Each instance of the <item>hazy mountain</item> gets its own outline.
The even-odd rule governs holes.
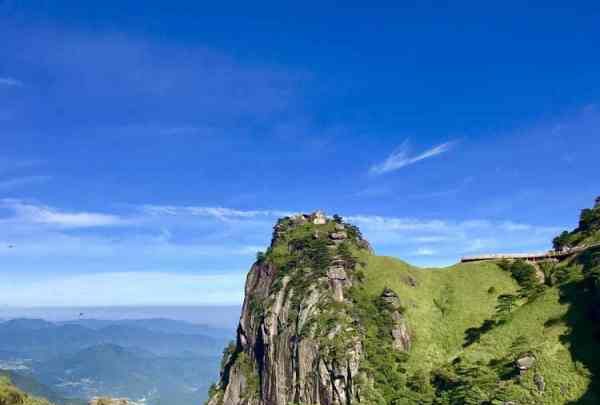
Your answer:
[[[197,405],[205,399],[209,381],[216,379],[221,349],[230,334],[226,330],[166,319],[122,320],[116,321],[94,320],[80,320],[55,323],[39,319],[13,319],[0,324],[0,368],[12,370],[14,383],[26,391],[45,397],[58,404],[71,404],[63,398],[80,398],[86,400],[97,395],[147,400],[148,405]]]
[[[60,357],[36,364],[31,373],[41,381],[58,390],[60,394],[69,397],[89,398],[98,395],[108,395],[114,397],[127,397],[137,400],[146,398],[149,404],[196,405],[203,401],[211,379],[216,378],[219,358],[216,356],[206,357],[188,353],[177,356],[159,356],[144,350],[129,349],[113,344],[104,344],[84,349],[74,354]]]
[[[223,344],[227,340],[226,331],[193,325],[176,321],[120,321],[116,322],[104,321],[76,321],[56,324],[42,320],[24,319],[17,319],[0,323],[0,352],[41,360],[76,352],[87,347],[108,343],[116,344],[127,347],[149,350],[156,354],[174,354],[186,351],[204,355],[219,353]],[[209,332],[211,336],[200,333]]]
[[[147,319],[115,320],[86,319],[58,322],[55,324],[64,325],[78,325],[97,330],[112,326],[126,326],[143,328],[150,331],[174,334],[178,334],[201,335],[218,338],[229,338],[234,336],[234,328],[219,328],[201,324],[195,324],[188,322],[163,318],[151,318]]]

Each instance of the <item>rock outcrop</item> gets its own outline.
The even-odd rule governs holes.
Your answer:
[[[530,354],[527,354],[522,356],[516,360],[516,366],[520,374],[524,374],[526,372],[534,366],[536,362],[536,360],[534,356]]]
[[[392,336],[394,340],[393,347],[397,350],[407,352],[410,350],[411,342],[411,336],[406,319],[403,315],[404,310],[399,297],[393,290],[386,288],[381,295],[381,299],[390,313],[393,324],[392,325]]]
[[[352,288],[360,284],[360,263],[356,255],[370,255],[370,248],[356,227],[344,223],[337,217],[333,220],[318,212],[311,215],[301,215],[280,219],[275,227],[271,246],[262,259],[253,265],[247,277],[244,302],[236,342],[225,353],[220,380],[211,390],[209,405],[252,405],[257,404],[282,405],[295,403],[335,405],[360,403],[372,383],[361,367],[364,357],[364,331],[353,307]],[[407,324],[403,317],[399,297],[387,289],[382,299],[388,301],[387,307],[394,323],[393,333],[394,347],[401,351],[410,350],[410,336]]]

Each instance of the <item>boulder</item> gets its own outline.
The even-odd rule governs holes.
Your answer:
[[[398,310],[402,307],[400,299],[396,292],[391,289],[387,287],[383,290],[383,291],[381,295],[381,300],[388,304],[391,309],[394,310]]]
[[[398,295],[390,288],[385,288],[381,294],[380,298],[387,306],[390,312],[393,323],[392,329],[393,345],[394,349],[400,351],[407,352],[410,350],[412,339],[408,324],[406,319],[402,313],[402,304]]]
[[[407,275],[402,278],[402,281],[406,284],[411,287],[417,287],[417,282],[416,278],[410,275]]]
[[[330,238],[333,240],[344,240],[348,238],[348,236],[347,232],[343,231],[338,231],[340,232],[335,232],[330,234]]]
[[[530,354],[528,354],[523,356],[516,360],[516,365],[520,373],[523,373],[530,369],[535,365],[536,361],[535,357]]]

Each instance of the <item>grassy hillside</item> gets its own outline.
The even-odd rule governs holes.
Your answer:
[[[491,294],[487,292],[492,286],[497,291],[515,292],[518,287],[511,276],[494,264],[490,263],[457,265],[446,269],[420,269],[412,267],[403,262],[390,257],[368,256],[365,274],[365,287],[375,297],[387,286],[397,292],[406,310],[405,314],[409,321],[414,335],[414,341],[408,363],[410,369],[427,366],[429,368],[452,360],[461,350],[465,335],[464,330],[479,325],[493,313],[496,303],[497,293]]]
[[[395,291],[400,299],[414,339],[408,356],[399,359],[374,351],[370,355],[376,381],[381,381],[380,387],[394,385],[393,389],[386,388],[385,403],[475,404],[600,404],[598,381],[600,370],[599,330],[600,310],[600,246],[558,263],[544,263],[534,266],[524,262],[477,262],[460,264],[442,269],[420,269],[396,259],[362,253],[364,279],[355,295],[357,302],[376,301],[386,286]],[[570,234],[571,240],[587,241],[597,239],[599,234],[581,226]],[[519,370],[515,361],[525,358],[534,359],[526,370]],[[387,339],[384,324],[379,326],[379,339]],[[591,217],[590,210],[585,210],[582,216]],[[539,274],[543,272],[545,280],[538,280]],[[592,214],[600,210],[597,205]]]

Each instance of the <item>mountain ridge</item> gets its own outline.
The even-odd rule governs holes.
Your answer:
[[[596,382],[600,360],[596,354],[598,328],[592,319],[600,314],[600,248],[591,248],[560,261],[556,259],[535,263],[519,260],[461,263],[441,269],[420,269],[393,258],[376,256],[357,228],[337,217],[328,218],[321,212],[280,219],[275,226],[271,245],[266,252],[258,254],[246,280],[246,294],[236,341],[224,351],[220,381],[211,388],[209,405],[350,404],[354,403],[381,404],[597,404],[600,398]],[[568,234],[573,248],[600,236],[600,207],[598,202],[594,208],[583,210],[578,228]]]

